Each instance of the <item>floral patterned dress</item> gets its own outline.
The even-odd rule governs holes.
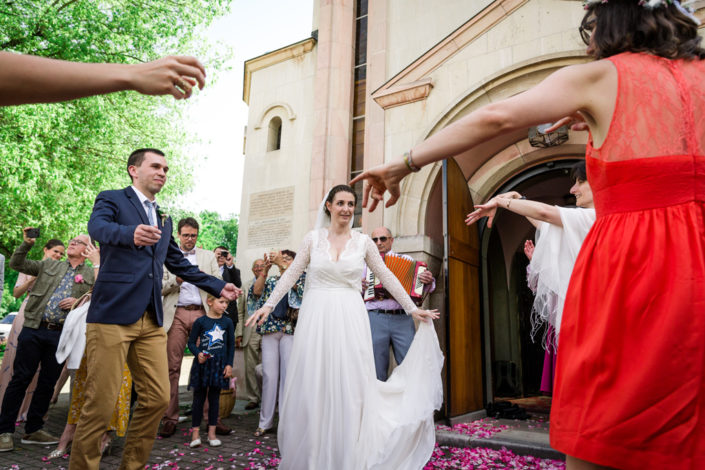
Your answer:
[[[109,430],[115,431],[117,436],[123,437],[126,433],[129,421],[132,381],[130,372],[126,363],[123,370],[121,386],[109,426]],[[84,353],[79,369],[77,369],[73,384],[72,393],[72,397],[69,410],[68,420],[68,424],[77,424],[85,401],[85,386],[87,375],[86,357]]]

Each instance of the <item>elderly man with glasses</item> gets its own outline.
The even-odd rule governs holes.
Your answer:
[[[389,357],[390,345],[393,350],[396,363],[401,364],[410,346],[415,334],[415,326],[413,318],[405,313],[400,304],[389,295],[387,291],[375,292],[375,297],[364,302],[369,315],[373,344],[373,349],[377,378],[381,381],[387,381],[390,360]],[[393,238],[390,230],[385,227],[379,227],[373,231],[371,237],[382,257],[388,254],[397,254],[392,251]],[[424,285],[424,294],[435,291],[435,281],[430,271],[425,271],[418,277]],[[363,293],[368,286],[365,279],[367,272],[367,267],[363,276]],[[400,255],[406,258],[412,259],[405,255]]]
[[[25,259],[36,240],[28,236],[27,229],[23,230],[24,241],[13,254],[10,260],[10,268],[37,277],[25,310],[25,321],[18,339],[13,375],[5,393],[0,414],[0,451],[10,451],[14,449],[13,435],[19,410],[27,389],[40,364],[41,366],[38,381],[28,412],[22,444],[52,445],[57,443],[59,439],[42,430],[44,423],[43,418],[48,409],[55,384],[62,370],[62,364],[57,363],[55,355],[65,318],[77,299],[89,291],[93,285],[99,264],[99,252],[91,243],[88,235],[79,235],[68,243],[67,260],[61,262],[50,257],[40,261]],[[92,266],[85,265],[85,259],[91,260]]]

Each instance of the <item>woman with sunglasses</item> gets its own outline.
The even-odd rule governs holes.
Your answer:
[[[567,454],[568,469],[612,467],[623,469],[705,469],[705,288],[705,84],[705,54],[698,31],[699,21],[675,0],[588,0],[582,27],[593,62],[561,69],[530,90],[472,112],[413,148],[404,158],[365,172],[353,181],[368,180],[363,205],[371,195],[373,210],[388,189],[391,194],[387,206],[398,200],[400,180],[418,167],[462,153],[500,134],[546,122],[557,121],[553,128],[577,120],[591,131],[586,153],[588,175],[593,189],[597,220],[584,242],[572,274],[564,309],[551,420],[551,446]]]

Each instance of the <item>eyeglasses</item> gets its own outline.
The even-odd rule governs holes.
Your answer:
[[[198,234],[179,234],[180,237],[192,239],[196,239],[198,236]]]
[[[579,26],[579,32],[581,39],[586,45],[590,46],[590,40],[591,36],[596,24],[596,18],[592,17],[594,18],[589,19]]]
[[[87,243],[79,239],[73,239],[69,241],[69,245],[73,245],[80,244],[86,246],[87,246]]]
[[[377,243],[378,241],[382,243],[386,243],[389,238],[390,237],[383,236],[381,237],[372,237],[373,242]]]

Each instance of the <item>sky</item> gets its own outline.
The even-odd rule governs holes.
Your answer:
[[[313,0],[233,0],[230,14],[215,21],[206,32],[208,40],[229,45],[232,50],[232,57],[225,65],[231,69],[224,71],[206,71],[210,75],[218,74],[216,83],[210,83],[189,101],[185,114],[186,126],[202,143],[190,147],[196,162],[193,173],[194,187],[191,193],[181,197],[176,203],[183,208],[197,212],[204,210],[216,211],[223,216],[239,214],[242,190],[244,157],[243,152],[243,132],[247,124],[248,108],[242,99],[242,86],[245,61],[309,37],[312,30]]]

